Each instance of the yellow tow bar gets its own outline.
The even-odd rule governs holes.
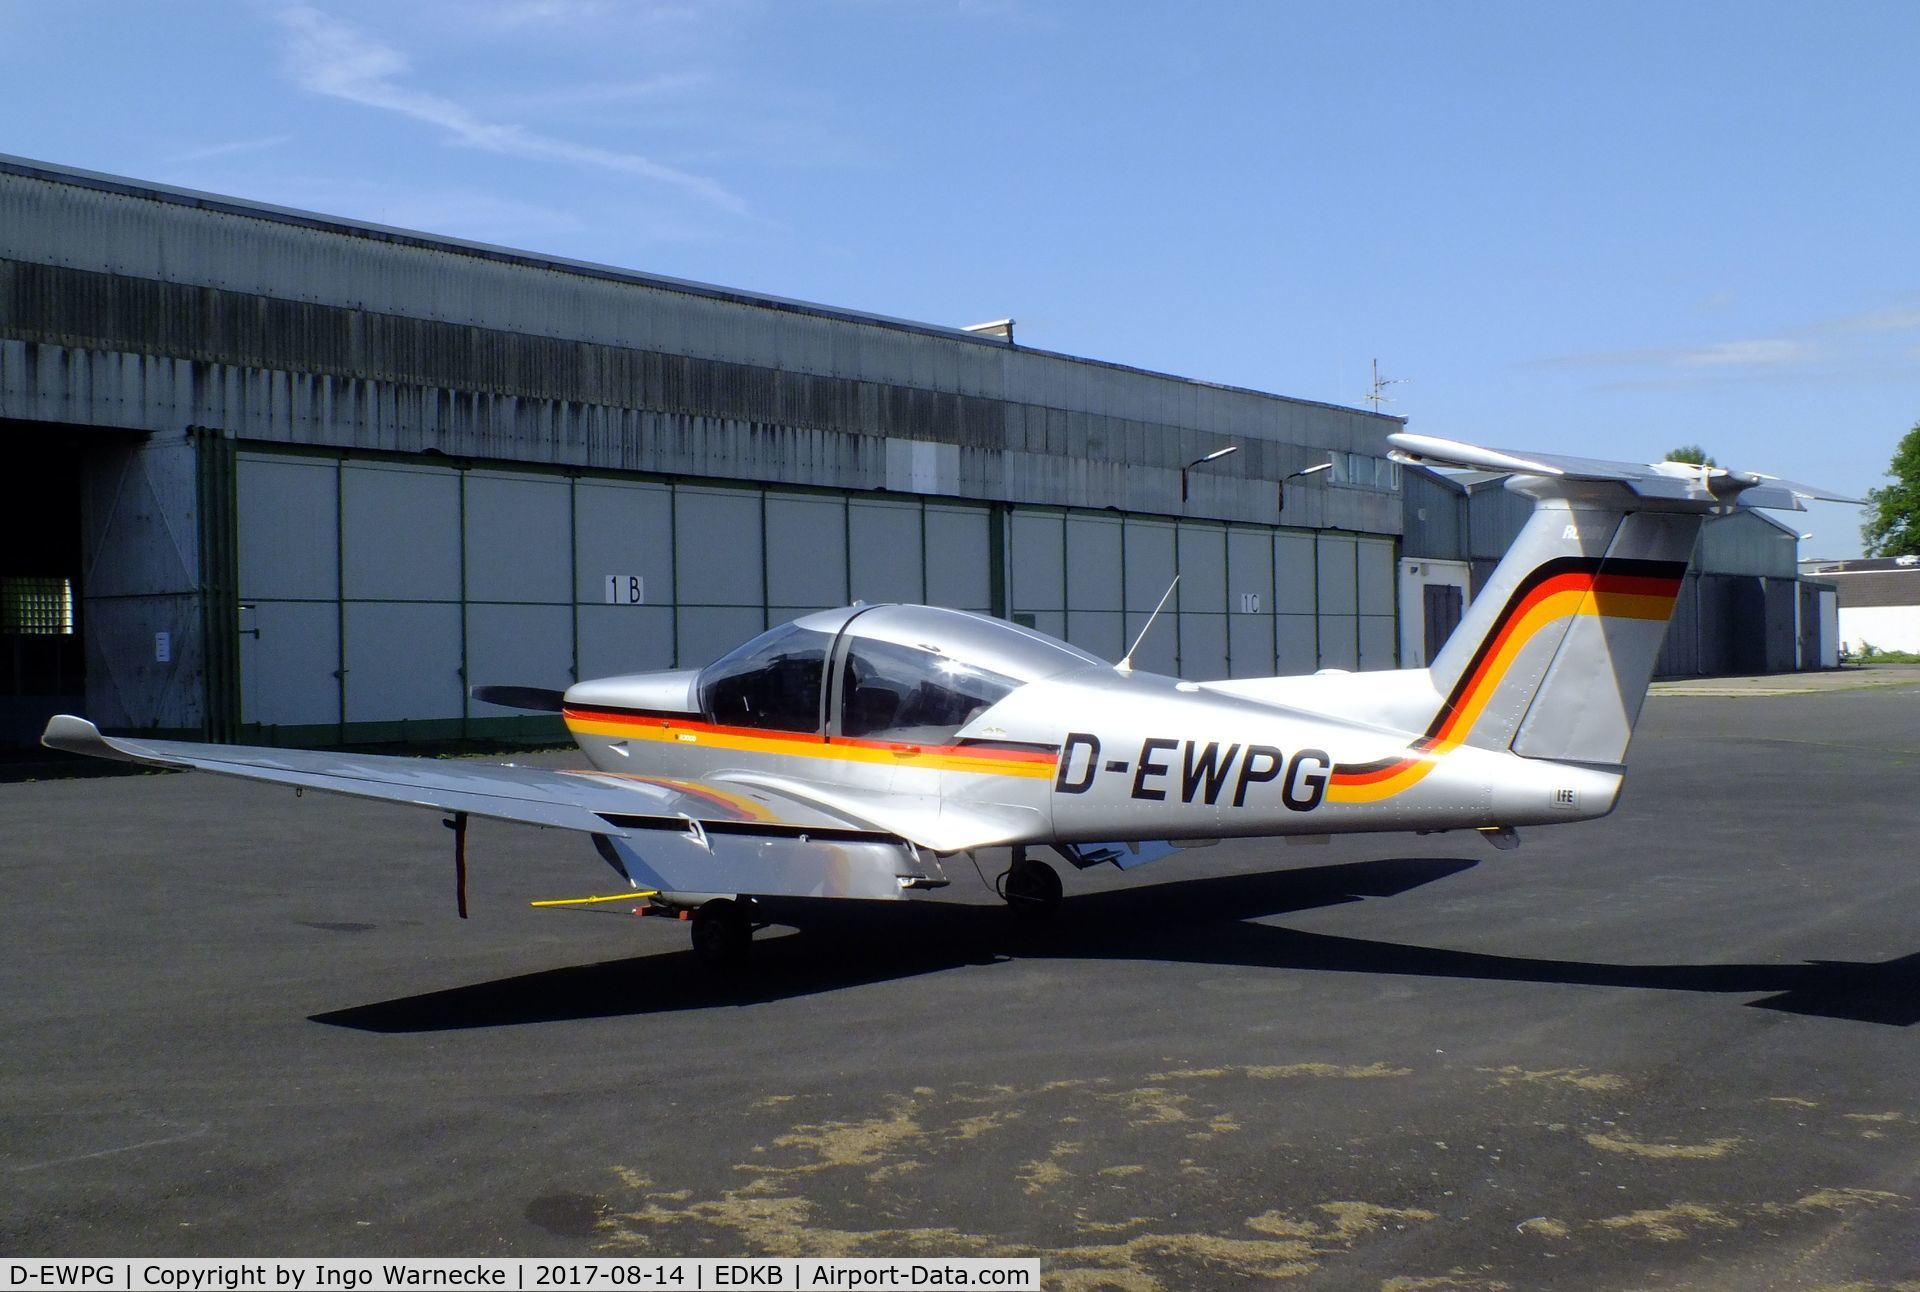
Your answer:
[[[532,907],[551,907],[593,904],[620,901],[646,900],[658,895],[659,890],[632,890],[627,892],[610,895],[562,899],[547,899],[530,901]]]

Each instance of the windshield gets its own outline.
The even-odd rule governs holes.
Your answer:
[[[788,623],[756,637],[701,671],[699,685],[701,709],[708,721],[723,725],[812,733],[820,729],[822,686],[832,635]]]

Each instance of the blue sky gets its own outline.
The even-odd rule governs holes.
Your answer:
[[[197,4],[0,0],[0,152],[919,320],[960,324],[1014,315],[1022,344],[1329,402],[1360,404],[1376,356],[1411,429],[1505,446],[1646,459],[1695,441],[1727,463],[1858,491],[1880,482],[1897,439],[1920,418],[1920,103],[1912,82],[1920,4],[1046,4],[1038,0],[421,0],[214,0]],[[1855,509],[1823,506],[1801,521],[1808,555],[1857,554]]]

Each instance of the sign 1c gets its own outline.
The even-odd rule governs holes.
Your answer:
[[[604,582],[604,598],[607,605],[644,605],[644,580],[642,576],[622,575],[607,575]]]

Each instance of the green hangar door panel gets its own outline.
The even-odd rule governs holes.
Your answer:
[[[1118,661],[1125,652],[1123,605],[1124,601],[1123,522],[1116,516],[1070,514],[1065,523],[1067,628],[1067,641],[1106,660]]]
[[[847,566],[848,515],[845,500],[836,496],[768,493],[765,500],[767,598],[770,624],[784,623],[811,612],[842,606],[849,600]]]
[[[994,518],[987,508],[928,504],[924,511],[926,598],[930,604],[990,614],[993,610],[992,536],[989,529]]]
[[[1032,509],[1015,511],[1011,517],[1010,607],[1014,621],[1064,640],[1067,630],[1066,618],[1065,513]]]
[[[1176,567],[1176,541],[1173,523],[1141,520],[1129,517],[1125,522],[1123,538],[1123,571],[1125,610],[1124,638],[1130,647],[1138,639],[1139,645],[1132,659],[1137,669],[1172,675],[1178,670],[1178,614],[1176,600],[1168,599],[1166,611],[1158,622],[1153,620],[1154,612],[1171,587]],[[1151,622],[1152,631],[1140,636]]]
[[[1178,610],[1179,677],[1195,681],[1221,680],[1229,675],[1227,656],[1228,647],[1226,530],[1216,525],[1180,523],[1177,535],[1177,557],[1180,582],[1169,610]]]
[[[673,667],[675,659],[674,504],[670,488],[657,484],[584,478],[574,483],[574,583],[578,631],[578,671],[583,679]]]
[[[848,503],[849,575],[853,598],[874,603],[921,603],[924,599],[924,547],[920,504],[854,498]]]
[[[1319,610],[1316,538],[1312,533],[1282,531],[1273,536],[1276,675],[1312,674],[1319,666],[1318,616]]]
[[[1269,530],[1229,529],[1227,543],[1229,656],[1233,677],[1262,677],[1276,674],[1275,619],[1272,534]]]
[[[1351,536],[1322,534],[1317,537],[1316,566],[1317,597],[1319,610],[1318,667],[1352,671],[1360,666],[1357,576],[1355,539]]]
[[[464,474],[464,522],[466,680],[468,685],[508,684],[563,690],[574,680],[574,630],[572,600],[571,483],[564,478],[521,472],[474,471]],[[519,717],[519,711],[470,700],[472,718]]]
[[[1362,537],[1355,540],[1358,668],[1365,670],[1395,669],[1398,661],[1396,605],[1396,566],[1392,542]]]
[[[703,667],[764,630],[767,624],[762,494],[755,490],[684,487],[674,490],[675,582],[678,596],[677,657],[680,667]]]
[[[339,543],[338,539],[339,463],[333,459],[241,453],[236,462],[239,657],[242,724],[251,728],[335,726],[341,721]]]
[[[348,724],[451,720],[450,735],[464,714],[461,529],[462,489],[458,473],[447,469],[346,462],[341,468],[344,611],[345,718]]]

